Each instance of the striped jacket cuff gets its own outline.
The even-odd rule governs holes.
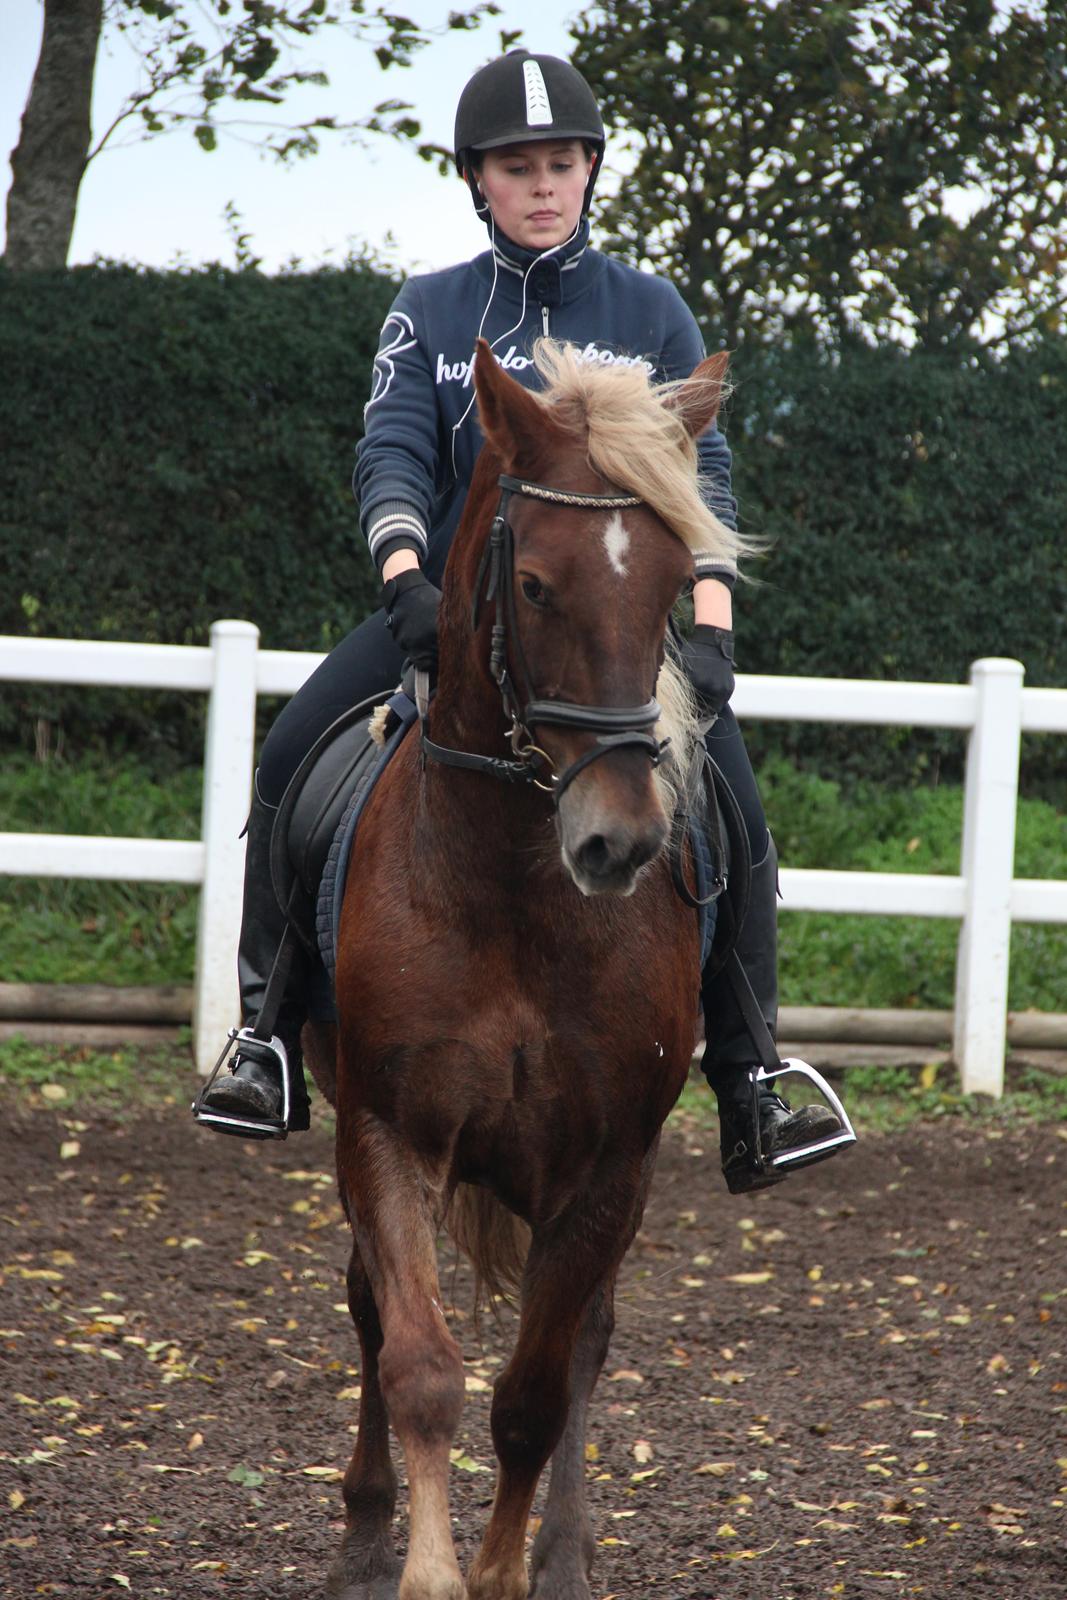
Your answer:
[[[427,535],[423,518],[412,504],[401,501],[383,501],[373,507],[367,517],[366,534],[371,555],[379,569],[388,552],[386,547],[392,545],[404,545],[415,549],[423,560],[427,553]]]
[[[711,578],[716,579],[732,590],[736,582],[737,576],[736,565],[724,561],[707,553],[697,552],[694,557],[694,575],[695,581]]]

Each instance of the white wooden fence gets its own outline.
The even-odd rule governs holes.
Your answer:
[[[1014,660],[987,658],[972,664],[969,686],[761,676],[740,676],[733,703],[740,717],[960,728],[969,731],[960,875],[897,874],[783,868],[781,876],[785,910],[954,917],[960,920],[953,1051],[966,1091],[1002,1094],[1011,922],[1067,922],[1067,882],[1013,879],[1019,747],[1021,732],[1067,732],[1067,690],[1023,688],[1023,666]],[[108,837],[0,833],[0,874],[195,883],[201,886],[193,1040],[199,1070],[208,1071],[236,1015],[235,954],[239,929],[244,847],[240,837],[252,787],[255,696],[293,693],[322,658],[314,654],[258,650],[258,629],[248,621],[224,620],[213,624],[209,648],[0,637],[0,679],[208,693],[202,838],[199,842]]]

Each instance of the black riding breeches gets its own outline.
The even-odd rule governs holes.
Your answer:
[[[392,690],[400,681],[404,658],[385,626],[385,613],[379,609],[344,638],[329,653],[283,709],[264,742],[260,758],[258,783],[261,798],[270,805],[279,804],[293,774],[320,735],[342,714],[366,698]]]
[[[763,806],[754,774],[736,717],[730,707],[725,706],[707,736],[706,743],[710,754],[723,773],[738,802],[748,834],[752,864],[757,864],[764,859],[767,850],[768,832]]]

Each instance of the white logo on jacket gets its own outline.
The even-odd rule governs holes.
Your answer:
[[[645,358],[601,349],[591,341],[577,352],[579,360],[605,365],[640,366],[651,376],[655,371],[655,364]],[[469,387],[473,373],[473,358],[451,362],[447,361],[444,354],[439,352],[437,356],[435,381],[438,386],[446,383],[459,382],[465,388]],[[532,364],[531,358],[520,353],[513,343],[504,355],[495,354],[497,361],[505,371],[523,371]]]
[[[405,313],[391,312],[383,324],[380,345],[374,364],[371,395],[364,409],[364,416],[374,404],[387,394],[395,375],[395,364],[392,358],[416,345],[413,324]],[[387,338],[392,324],[392,336]]]

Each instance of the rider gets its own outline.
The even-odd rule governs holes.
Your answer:
[[[588,211],[606,140],[596,99],[582,76],[565,60],[516,48],[478,71],[461,93],[455,129],[455,163],[490,234],[490,249],[467,263],[407,280],[384,322],[355,474],[362,528],[384,583],[382,608],[339,643],[283,710],[263,746],[248,828],[244,915],[239,954],[242,1007],[247,1022],[260,1009],[283,928],[267,865],[271,824],[287,783],[318,736],[350,706],[397,684],[405,657],[426,668],[435,665],[438,587],[481,443],[471,375],[474,338],[484,335],[510,375],[529,386],[537,382],[530,347],[542,333],[572,341],[588,361],[642,363],[656,379],[685,378],[705,354],[695,320],[671,283],[608,258],[590,247]],[[737,950],[770,1032],[777,1021],[776,852],[730,699],[733,690],[732,569],[698,554],[693,592],[695,626],[684,646],[684,664],[704,709],[715,716],[709,747],[737,797],[748,834],[752,865],[750,902]],[[703,1067],[718,1099],[724,1174],[732,1193],[763,1186],[785,1175],[761,1168],[756,1158],[755,1104],[764,1154],[799,1150],[842,1130],[838,1117],[822,1104],[795,1110],[765,1082],[752,1094],[757,1052],[725,975],[706,980],[702,997],[709,1024]],[[256,1122],[276,1120],[282,1103],[277,1058],[268,1044],[240,1037],[229,1071],[216,1078],[205,1099],[211,1110]],[[291,1130],[309,1125],[299,1054],[299,1029],[307,1013],[304,972],[291,973],[276,1029],[295,1068]],[[737,526],[727,444],[714,425],[699,440],[700,467],[710,508],[729,526]]]

